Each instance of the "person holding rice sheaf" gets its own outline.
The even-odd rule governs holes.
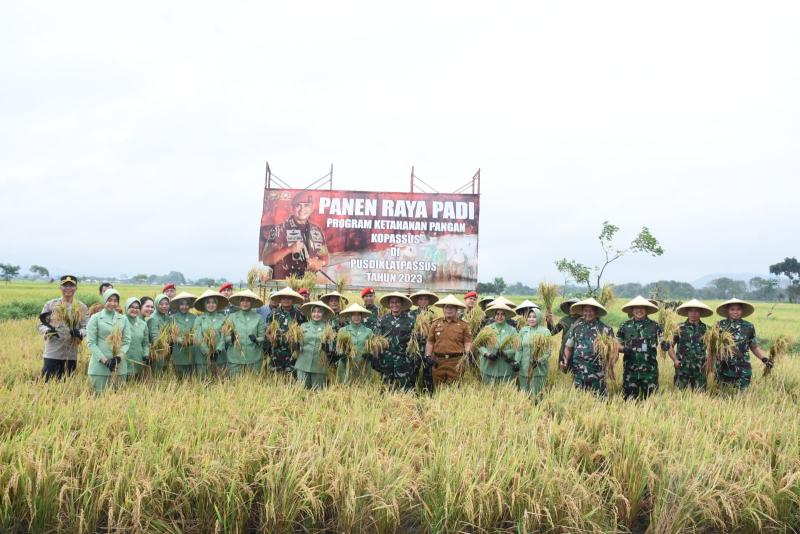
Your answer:
[[[371,356],[366,355],[366,342],[373,334],[373,330],[367,326],[366,322],[372,315],[369,310],[356,304],[351,304],[339,314],[349,320],[347,324],[341,328],[337,337],[338,375],[341,384],[351,384],[357,382],[368,382],[373,372],[367,363]],[[339,339],[349,335],[349,343],[352,347],[351,354],[343,354],[338,352]]]
[[[525,318],[526,325],[519,330],[520,346],[515,355],[515,360],[519,365],[518,380],[519,388],[533,397],[537,396],[543,391],[548,375],[548,363],[551,350],[550,340],[551,336],[550,330],[544,324],[544,314],[538,306],[534,305],[523,306],[521,305],[516,308],[516,313]]]
[[[131,297],[126,300],[125,307],[125,314],[130,325],[131,341],[127,354],[127,367],[126,380],[129,381],[144,375],[144,368],[149,365],[149,334],[146,322],[141,318],[141,301],[135,297]]]
[[[89,318],[88,308],[81,302],[74,298],[77,288],[78,279],[70,274],[60,277],[60,285],[61,297],[50,300],[44,305],[39,316],[40,322],[38,330],[45,340],[41,375],[46,382],[51,378],[59,378],[72,373],[76,370],[78,350],[81,342],[86,334],[86,329]]]
[[[333,316],[330,320],[335,332],[345,325],[345,319],[339,315],[342,310],[342,306],[346,306],[349,302],[349,299],[337,291],[332,291],[321,296],[319,300],[331,309],[333,313]]]
[[[427,336],[422,325],[430,325],[435,318],[435,311],[431,306],[437,303],[439,299],[437,295],[426,290],[421,290],[416,292],[409,297],[416,308],[410,311],[409,314],[414,321],[418,331],[417,346],[424,347],[427,341]],[[422,378],[422,389],[427,393],[433,393],[434,389],[433,370],[433,361],[423,361]],[[416,324],[420,317],[425,317],[419,325]]]
[[[269,336],[267,350],[271,355],[269,366],[271,370],[280,374],[294,374],[294,365],[291,354],[291,349],[285,337],[291,323],[303,324],[307,319],[297,306],[304,304],[304,298],[288,286],[270,295],[270,302],[274,302],[279,305],[272,313],[267,324],[274,335],[274,339]]]
[[[201,313],[195,321],[195,330],[198,347],[198,358],[195,362],[199,370],[198,374],[203,377],[208,373],[207,366],[210,364],[217,374],[223,373],[227,365],[224,335],[222,329],[227,317],[223,311],[228,305],[228,299],[221,294],[209,289],[204,292],[194,303],[195,309]]]
[[[157,340],[165,335],[164,331],[170,329],[173,323],[173,318],[169,315],[170,305],[170,299],[164,294],[160,294],[155,297],[154,301],[155,311],[147,322],[149,339],[151,348],[150,361],[151,370],[153,374],[161,374],[167,369],[167,358],[169,350],[167,348],[167,354],[159,354],[152,349],[157,348]],[[169,340],[170,345],[171,347],[171,340]]]
[[[730,332],[735,345],[734,353],[726,360],[717,360],[715,367],[715,380],[721,385],[743,390],[750,386],[752,371],[749,354],[751,350],[766,366],[771,367],[772,363],[759,346],[754,325],[743,319],[753,314],[754,308],[751,303],[733,298],[724,302],[717,307],[717,314],[725,318],[718,322],[720,330]]]
[[[256,294],[249,290],[244,290],[231,295],[230,302],[239,309],[227,318],[228,327],[223,326],[223,333],[225,337],[228,376],[235,377],[247,372],[257,373],[261,371],[263,363],[263,351],[262,347],[265,337],[265,324],[263,319],[254,309],[263,306],[263,302]]]
[[[374,304],[375,298],[375,292],[373,288],[369,287],[361,291],[360,295],[364,304],[363,307],[370,312],[370,316],[365,319],[365,325],[373,331],[376,329],[380,313],[378,306]]]
[[[172,348],[172,359],[173,367],[178,378],[189,378],[197,372],[196,363],[198,359],[197,337],[194,327],[197,316],[189,312],[196,300],[195,296],[187,292],[180,292],[170,302],[170,308],[173,322],[177,327],[177,336],[174,340],[174,344]]]
[[[334,353],[333,346],[334,338],[326,339],[326,334],[332,329],[331,320],[335,317],[332,308],[320,301],[305,303],[301,309],[309,320],[301,325],[303,336],[299,356],[294,364],[297,376],[297,382],[306,389],[325,389],[327,382],[327,372],[329,364],[334,363],[329,360]]]
[[[388,308],[390,312],[381,317],[378,323],[378,334],[385,336],[389,343],[389,347],[372,360],[373,368],[381,375],[384,385],[391,389],[398,389],[406,391],[414,391],[419,365],[418,358],[408,354],[408,345],[412,336],[414,322],[408,312],[412,303],[408,297],[397,291],[383,296],[380,300],[381,305]]]
[[[561,303],[559,308],[564,315],[557,324],[553,325],[552,316],[551,312],[546,312],[546,316],[547,326],[553,337],[561,332],[561,338],[559,354],[559,363],[563,362],[564,358],[564,351],[568,332],[575,322],[580,320],[580,316],[571,313],[571,306],[580,300],[576,298],[568,298]]]
[[[713,315],[714,311],[696,298],[683,304],[676,309],[677,314],[688,319],[679,326],[678,333],[674,336],[673,345],[669,351],[669,355],[675,367],[674,384],[677,388],[705,389],[707,385],[706,358],[706,348],[704,342],[704,337],[709,327],[700,320]]]
[[[426,341],[425,356],[431,370],[433,386],[437,387],[442,384],[455,382],[462,376],[465,366],[463,360],[472,348],[472,336],[468,323],[458,317],[458,312],[466,307],[452,295],[447,295],[444,299],[437,301],[434,305],[443,309],[443,317],[435,319],[431,325],[430,332]]]
[[[507,383],[512,381],[520,367],[515,358],[519,346],[512,342],[519,337],[515,328],[509,324],[515,314],[514,310],[501,302],[495,302],[485,310],[487,317],[494,321],[491,325],[483,327],[494,331],[498,342],[490,346],[484,346],[479,349],[481,357],[479,366],[483,384]]]
[[[88,372],[89,381],[96,394],[100,394],[111,385],[124,383],[127,372],[127,355],[131,342],[131,335],[130,324],[126,317],[116,311],[119,305],[120,295],[114,288],[106,290],[103,296],[104,309],[92,316],[87,326],[87,343],[90,353]]]
[[[658,307],[643,297],[637,296],[621,308],[623,312],[628,314],[632,317],[621,324],[617,332],[617,339],[619,346],[619,352],[624,355],[623,360],[624,368],[622,390],[625,399],[641,398],[646,399],[658,389],[659,373],[658,369],[657,352],[660,343],[663,351],[670,350],[670,341],[662,340],[663,330],[660,324],[647,316],[658,311]]]
[[[580,315],[582,319],[575,322],[568,332],[565,346],[564,359],[560,364],[562,369],[572,368],[574,387],[591,391],[604,396],[607,395],[605,363],[593,345],[599,335],[613,336],[614,332],[612,328],[601,321],[600,317],[607,315],[606,309],[593,298],[588,298],[572,305],[569,313]]]
[[[222,308],[217,308],[226,318],[239,309],[230,303],[230,298],[234,291],[234,287],[233,283],[226,282],[221,285],[219,289],[219,293],[223,296],[228,304]]]

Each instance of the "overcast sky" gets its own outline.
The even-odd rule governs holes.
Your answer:
[[[265,161],[293,186],[304,187],[333,167],[336,189],[407,190],[410,168],[441,191],[454,191],[481,167],[480,280],[503,275],[507,281],[561,280],[553,261],[566,255],[592,265],[601,257],[596,238],[603,219],[619,225],[623,242],[647,224],[667,251],[662,258],[630,258],[610,268],[611,281],[693,280],[711,272],[767,272],[769,264],[800,253],[796,216],[800,189],[800,12],[799,2],[449,2],[348,2],[225,3],[169,2],[5,2],[0,5],[0,176],[4,213],[0,241],[0,262],[29,266],[34,262],[60,272],[108,274],[163,273],[174,268],[190,276],[241,278],[256,261]]]

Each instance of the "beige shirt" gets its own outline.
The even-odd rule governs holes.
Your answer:
[[[42,313],[51,312],[50,323],[58,332],[58,335],[45,338],[44,358],[60,360],[76,360],[80,343],[79,339],[73,339],[70,333],[70,329],[64,320],[58,317],[57,309],[62,302],[62,298],[57,298],[48,301],[42,309]],[[66,306],[69,311],[75,306],[79,307],[81,314],[79,325],[80,334],[85,337],[88,320],[88,309],[84,304],[75,298],[70,306]],[[48,328],[40,323],[38,327],[39,333],[44,336],[48,332]]]

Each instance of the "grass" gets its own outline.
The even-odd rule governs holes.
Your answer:
[[[36,332],[36,318],[0,323],[0,532],[96,532],[100,531],[203,532],[679,532],[783,532],[800,530],[800,361],[793,354],[779,359],[769,378],[756,373],[748,393],[731,397],[712,385],[708,393],[681,392],[672,386],[673,368],[661,361],[660,390],[645,402],[624,402],[614,384],[607,402],[573,388],[552,357],[545,395],[536,403],[510,386],[482,387],[472,381],[437,392],[433,397],[383,393],[376,385],[331,388],[313,393],[269,375],[224,382],[176,381],[169,377],[127,386],[96,400],[86,382],[86,344],[82,347],[77,376],[63,382],[43,384],[35,380],[41,365],[42,339]],[[753,320],[765,345],[796,329],[800,308],[778,304],[771,320],[764,317],[770,306],[758,304]],[[612,302],[607,323],[615,327],[625,317]]]

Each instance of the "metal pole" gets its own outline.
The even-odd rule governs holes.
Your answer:
[[[271,186],[271,172],[270,167],[268,161],[266,162],[265,177],[265,188],[270,190]]]
[[[331,163],[330,170],[330,178],[329,182],[330,186],[329,189],[332,190],[333,190],[333,163]]]
[[[410,192],[413,193],[414,191],[414,177],[415,175],[414,170],[414,166],[412,165],[410,180]]]

